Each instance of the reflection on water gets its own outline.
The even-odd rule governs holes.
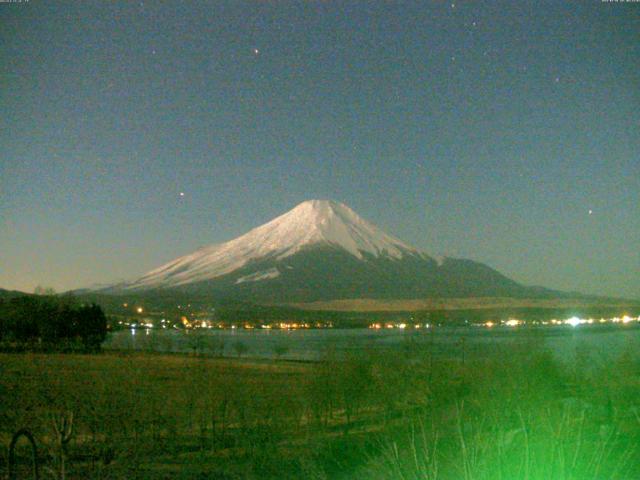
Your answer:
[[[427,349],[437,355],[453,356],[477,352],[513,342],[535,342],[544,345],[565,361],[571,361],[578,351],[587,351],[594,360],[606,361],[619,353],[624,349],[640,347],[640,325],[630,325],[559,327],[531,327],[482,329],[473,327],[441,327],[417,330],[385,329],[377,330],[365,329],[251,330],[195,330],[191,331],[158,329],[122,330],[110,334],[104,345],[105,349],[169,352],[184,352],[220,356],[238,356],[258,358],[283,358],[295,360],[316,360],[328,350],[339,352],[361,351],[369,349],[404,348]]]

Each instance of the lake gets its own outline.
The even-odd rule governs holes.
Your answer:
[[[104,345],[104,349],[168,352],[186,352],[230,357],[240,355],[253,358],[280,358],[294,360],[316,360],[329,350],[341,353],[363,351],[368,349],[405,348],[431,349],[436,355],[453,356],[471,355],[502,345],[535,341],[544,345],[565,362],[572,362],[577,352],[586,351],[598,363],[610,360],[626,348],[640,348],[640,325],[635,322],[627,325],[601,325],[516,327],[498,326],[490,328],[474,326],[452,327],[438,327],[431,329],[308,329],[291,330],[269,329],[190,330],[150,329],[122,330],[110,333]]]

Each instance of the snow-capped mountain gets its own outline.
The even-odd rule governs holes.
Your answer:
[[[390,235],[359,216],[345,204],[326,200],[310,200],[302,203],[283,215],[230,241],[201,248],[190,254],[178,258],[147,273],[135,281],[114,286],[104,291],[115,293],[171,291],[209,296],[213,298],[233,298],[256,301],[305,301],[347,298],[402,298],[474,296],[524,296],[531,291],[484,265],[473,261],[448,258],[438,260]]]
[[[241,268],[250,262],[265,258],[284,259],[314,245],[330,245],[342,249],[361,260],[367,255],[375,257],[385,256],[397,259],[408,253],[422,255],[416,249],[389,235],[360,217],[346,205],[337,202],[324,200],[310,200],[300,204],[290,211],[259,227],[231,241],[202,248],[193,253],[176,259],[149,272],[132,284],[128,288],[173,287],[216,278]],[[279,275],[278,270],[271,269],[262,276],[257,273],[241,278],[237,283],[275,278]]]

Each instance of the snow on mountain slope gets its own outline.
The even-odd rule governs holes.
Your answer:
[[[140,289],[157,287],[172,287],[215,278],[232,272],[252,261],[267,258],[283,259],[298,252],[305,247],[316,244],[329,244],[343,249],[360,260],[367,254],[377,257],[384,256],[399,259],[408,254],[418,255],[424,258],[429,257],[396,238],[386,234],[375,226],[358,216],[353,210],[341,203],[324,200],[310,200],[300,204],[290,211],[259,227],[231,241],[202,248],[193,253],[179,258],[147,273],[142,277],[128,286],[129,289]],[[243,281],[255,281],[266,278],[274,278],[275,272],[260,278],[247,278]]]
[[[274,267],[267,270],[255,272],[255,273],[241,277],[236,280],[235,284],[238,284],[246,282],[252,282],[269,279],[275,278],[279,276],[280,274],[279,270]]]

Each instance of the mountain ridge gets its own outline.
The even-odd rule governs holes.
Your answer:
[[[288,212],[232,240],[199,248],[194,252],[175,259],[147,273],[127,287],[133,289],[155,287],[178,286],[199,281],[210,280],[224,275],[242,267],[252,260],[274,256],[280,259],[293,255],[307,246],[318,244],[335,244],[361,260],[366,253],[376,256],[386,255],[397,259],[407,254],[427,255],[415,248],[384,232],[371,223],[361,218],[352,210],[344,204],[329,200],[309,200],[301,203]]]
[[[383,231],[344,204],[329,200],[308,200],[268,222],[232,240],[203,247],[190,254],[179,257],[148,272],[136,280],[115,285],[101,290],[106,293],[177,292],[214,298],[259,302],[307,302],[356,298],[371,298],[390,299],[505,296],[521,298],[531,296],[538,298],[565,295],[542,287],[526,287],[484,264],[470,260],[447,257],[436,258]]]

